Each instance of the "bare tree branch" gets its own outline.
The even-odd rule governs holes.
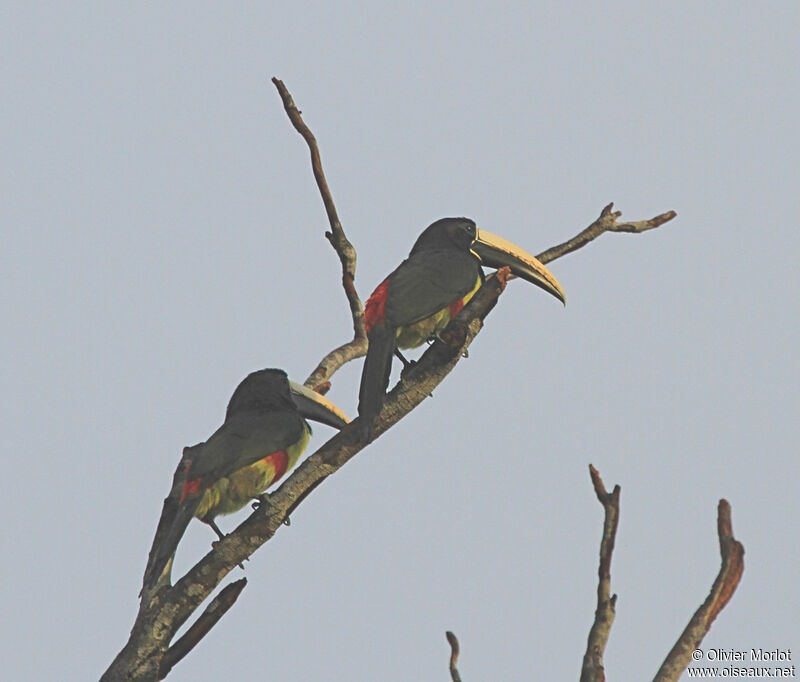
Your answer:
[[[605,514],[603,532],[600,549],[600,558],[598,572],[597,605],[593,624],[590,630],[580,678],[581,682],[605,682],[603,656],[609,637],[615,614],[616,594],[610,595],[610,569],[619,518],[620,486],[616,485],[611,493],[607,492],[597,469],[590,465],[590,475],[597,498],[603,506]]]
[[[449,668],[452,682],[461,682],[461,678],[459,672],[456,667],[460,649],[458,640],[455,634],[450,631],[446,631],[446,638],[451,648],[451,653],[449,661]]]
[[[339,257],[342,268],[342,283],[349,305],[352,317],[354,333],[353,340],[335,349],[326,355],[307,379],[305,385],[313,389],[321,388],[342,365],[351,360],[365,355],[367,347],[366,333],[363,318],[363,306],[355,287],[356,251],[345,235],[323,170],[316,138],[305,123],[288,90],[283,82],[274,76],[272,81],[278,91],[289,119],[295,128],[305,140],[310,150],[312,169],[324,204],[331,228],[325,235]]]
[[[143,594],[142,602],[128,642],[112,663],[102,680],[108,682],[119,680],[156,680],[159,659],[176,632],[232,569],[241,563],[273,536],[310,489],[335,472],[368,444],[359,440],[357,419],[304,460],[269,498],[269,504],[253,513],[232,532],[219,542],[172,587],[162,586]],[[488,278],[484,285],[452,321],[437,340],[426,351],[405,378],[387,395],[382,410],[374,422],[373,439],[396,423],[429,396],[455,366],[483,325],[483,320],[493,308],[505,286],[505,267]]]
[[[121,680],[157,680],[162,659],[168,664],[169,644],[177,631],[234,567],[241,563],[273,536],[290,514],[313,489],[367,445],[358,438],[357,419],[306,459],[269,498],[270,503],[252,514],[220,542],[173,586],[165,579],[143,591],[141,604],[128,641],[103,676],[103,682]],[[373,440],[400,420],[426,398],[456,365],[480,329],[504,288],[510,272],[504,268],[488,278],[481,288],[413,367],[387,396],[381,412],[373,424]],[[354,248],[344,235],[322,168],[317,144],[284,84],[273,78],[290,120],[309,145],[312,167],[331,227],[326,236],[338,254],[342,267],[342,280],[353,320],[354,338],[328,354],[306,380],[305,385],[322,392],[329,388],[329,379],[343,364],[365,354],[367,345],[363,321],[363,307],[354,287],[356,256]],[[579,248],[606,231],[641,231],[654,228],[675,216],[673,211],[648,221],[618,225],[609,205],[598,220],[569,242],[544,252],[539,258],[545,263]]]
[[[705,601],[696,611],[676,643],[667,656],[655,677],[653,682],[676,682],[690,663],[692,654],[700,645],[716,617],[727,604],[733,595],[741,579],[744,568],[744,546],[733,537],[730,503],[722,498],[718,505],[718,518],[717,522],[721,559],[720,570]]]
[[[200,616],[181,638],[176,641],[164,654],[159,669],[159,680],[163,680],[177,663],[181,661],[196,646],[231,607],[236,601],[247,583],[247,578],[242,578],[224,587],[220,592],[211,602]]]
[[[568,254],[584,246],[606,232],[619,232],[638,233],[654,229],[678,216],[676,212],[671,210],[647,220],[623,223],[617,223],[617,219],[621,216],[621,211],[613,211],[613,201],[603,208],[599,217],[588,227],[571,239],[540,253],[537,257],[542,263],[546,263]]]
[[[288,90],[282,81],[273,76],[272,81],[278,90],[289,118],[295,128],[307,142],[311,155],[312,168],[329,220],[332,232],[327,232],[326,236],[338,254],[342,265],[342,282],[350,307],[353,319],[354,339],[329,352],[320,362],[305,382],[306,386],[324,392],[329,388],[326,384],[334,373],[343,365],[366,354],[367,342],[363,319],[363,307],[354,285],[356,262],[356,251],[344,234],[323,170],[316,138],[305,123]],[[669,211],[647,220],[623,223],[616,223],[621,215],[620,211],[613,212],[613,202],[605,206],[598,218],[592,224],[570,240],[547,250],[536,256],[543,263],[547,263],[582,247],[606,232],[621,232],[638,233],[653,229],[673,219],[677,215],[675,211]]]
[[[330,387],[329,378],[345,364],[366,355],[368,343],[366,336],[358,337],[332,350],[323,358],[304,383],[308,387],[324,394]]]
[[[259,547],[271,538],[309,490],[334,473],[367,445],[359,439],[358,420],[354,420],[350,425],[334,436],[298,466],[277,490],[271,494],[265,511],[257,510],[230,534],[223,539],[174,586],[173,592],[180,592],[187,598],[202,600],[213,587],[217,572],[227,572],[246,559]],[[482,327],[483,320],[490,312],[504,288],[504,284],[502,276],[488,278],[484,286],[451,322],[438,340],[429,347],[405,378],[388,393],[381,411],[375,421],[373,436],[377,437],[400,420],[433,392],[460,360],[462,355]]]

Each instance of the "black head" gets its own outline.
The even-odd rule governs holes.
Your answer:
[[[423,231],[416,241],[411,251],[412,255],[417,252],[427,250],[447,248],[455,248],[467,252],[471,249],[472,244],[476,237],[477,231],[475,222],[468,218],[461,217],[457,218],[443,218],[436,221]]]
[[[236,388],[229,402],[226,414],[226,420],[236,414],[256,410],[269,411],[283,409],[295,409],[290,393],[289,381],[285,372],[279,369],[264,369],[249,374]]]

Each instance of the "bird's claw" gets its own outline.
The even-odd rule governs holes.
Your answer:
[[[269,507],[271,504],[270,495],[266,493],[263,493],[256,498],[255,498],[251,506],[254,511],[260,509],[264,509],[266,515],[269,513]],[[287,526],[287,527],[291,525],[290,517],[287,516],[282,523]]]
[[[446,343],[446,342],[443,338],[438,331],[437,331],[426,339],[426,342],[429,346],[437,340],[441,341],[442,343]]]
[[[266,493],[262,493],[261,495],[257,496],[251,504],[251,508],[256,511],[262,508],[266,510],[269,507],[270,503],[269,495]]]

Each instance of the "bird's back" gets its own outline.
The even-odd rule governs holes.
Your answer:
[[[386,321],[392,328],[411,324],[430,316],[460,299],[475,288],[476,281],[481,275],[480,264],[471,253],[444,248],[416,253],[404,261],[389,277],[386,295],[385,316]]]
[[[201,446],[195,446],[195,451],[191,457],[191,478],[218,479],[249,465],[271,453],[285,449],[294,444],[304,435],[304,421],[297,411],[288,409],[269,412],[256,411],[239,413],[231,417]]]

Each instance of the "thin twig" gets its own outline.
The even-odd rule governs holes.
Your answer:
[[[667,656],[655,677],[653,682],[674,682],[678,680],[691,661],[693,652],[697,650],[716,617],[727,604],[733,595],[741,579],[744,568],[744,546],[733,537],[730,503],[722,498],[718,505],[718,518],[717,522],[721,559],[720,570],[705,601],[696,611],[676,643]]]
[[[675,218],[677,213],[671,210],[647,220],[622,223],[617,223],[617,219],[621,216],[621,211],[613,211],[613,201],[603,208],[599,217],[588,227],[571,239],[556,246],[550,248],[538,255],[537,259],[543,263],[547,263],[581,248],[601,235],[606,232],[618,232],[639,233],[654,229]]]
[[[272,81],[281,97],[285,110],[293,126],[304,139],[309,147],[313,172],[328,218],[331,231],[324,234],[340,258],[342,269],[342,283],[349,305],[353,322],[354,336],[353,340],[339,347],[327,355],[307,379],[304,385],[315,389],[329,380],[335,371],[348,361],[364,355],[367,347],[366,334],[363,319],[363,306],[356,290],[354,282],[356,267],[356,251],[344,233],[322,166],[318,145],[315,137],[303,119],[301,112],[296,106],[291,95],[285,85],[280,79],[273,77]]]
[[[366,355],[368,344],[366,335],[362,337],[357,336],[352,340],[331,351],[323,358],[305,381],[304,385],[323,394],[330,386],[329,380],[335,372],[347,363]]]
[[[605,514],[598,572],[597,605],[593,624],[590,630],[580,678],[581,682],[605,682],[603,655],[607,644],[614,618],[617,595],[610,594],[610,569],[619,518],[620,486],[616,485],[611,493],[608,493],[597,469],[590,465],[590,475],[597,498],[603,506]]]
[[[159,680],[163,680],[177,663],[181,661],[208,633],[237,600],[247,583],[247,578],[241,578],[225,587],[211,602],[201,615],[182,637],[175,642],[165,653],[159,667]]]
[[[451,648],[451,652],[449,660],[449,668],[452,682],[461,682],[461,678],[459,672],[456,667],[460,649],[458,640],[454,633],[450,631],[446,631],[446,638]]]

